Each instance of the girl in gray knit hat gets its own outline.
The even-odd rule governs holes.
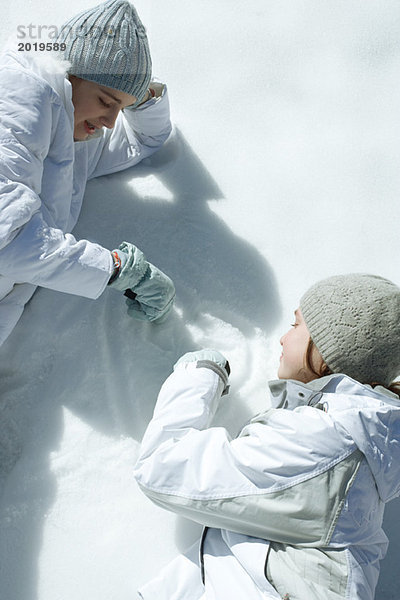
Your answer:
[[[176,559],[138,592],[143,600],[204,600],[210,598],[237,600],[340,600],[373,600],[381,559],[385,556],[388,541],[382,529],[384,504],[400,494],[400,387],[392,382],[400,373],[400,287],[383,278],[365,274],[350,274],[326,279],[316,284],[302,296],[292,327],[280,340],[282,349],[277,381],[270,382],[270,407],[250,421],[234,440],[224,428],[211,426],[221,395],[228,392],[229,365],[225,357],[213,349],[184,354],[161,389],[152,420],[145,434],[134,475],[145,494],[157,504],[205,526],[201,541]]]
[[[0,167],[0,345],[8,337],[37,286],[96,299],[110,286],[127,294],[128,312],[133,317],[153,321],[166,316],[172,306],[175,293],[171,280],[146,260],[142,252],[131,243],[125,242],[113,251],[87,240],[78,240],[70,233],[77,221],[88,179],[131,167],[152,154],[165,142],[171,130],[166,86],[151,81],[151,59],[145,30],[133,6],[125,0],[110,0],[74,16],[61,28],[57,42],[52,45],[58,54],[44,59],[34,53],[18,52],[10,46],[0,58],[0,84],[2,91],[0,107],[0,144],[2,152]]]

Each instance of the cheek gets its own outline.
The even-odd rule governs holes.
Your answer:
[[[287,340],[283,347],[283,352],[284,358],[287,363],[298,368],[303,367],[307,345],[307,341],[303,337],[300,331],[296,330],[293,330]]]
[[[82,118],[82,110],[80,101],[78,99],[73,102],[74,106],[74,117],[75,121],[76,121]]]
[[[76,120],[84,120],[89,117],[94,115],[96,104],[94,100],[83,95],[79,95],[74,101],[74,114]]]

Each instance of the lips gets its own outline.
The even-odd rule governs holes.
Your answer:
[[[98,128],[86,120],[84,121],[84,125],[86,132],[90,135],[92,135]]]

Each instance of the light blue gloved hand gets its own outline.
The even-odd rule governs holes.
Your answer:
[[[218,351],[211,349],[203,349],[197,351],[185,353],[174,366],[174,370],[179,365],[186,363],[196,362],[198,367],[209,368],[218,374],[221,378],[224,384],[223,396],[229,392],[228,379],[231,371],[228,360]]]
[[[109,285],[113,288],[125,292],[129,315],[139,320],[160,321],[166,317],[172,308],[175,296],[175,289],[172,280],[160,270],[146,260],[142,252],[136,246],[124,241],[115,252],[121,260],[121,266],[117,276]]]

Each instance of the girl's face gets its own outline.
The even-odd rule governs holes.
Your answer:
[[[279,340],[282,347],[282,353],[280,359],[280,365],[278,371],[278,379],[293,379],[306,383],[318,377],[306,364],[305,358],[310,339],[310,335],[302,315],[300,308],[295,311],[295,321],[290,330]],[[314,345],[311,358],[311,362],[317,373],[323,362],[322,357]]]
[[[82,141],[87,139],[102,127],[113,128],[117,117],[120,111],[136,102],[136,97],[114,89],[99,85],[97,83],[70,75],[69,77],[72,87],[72,100],[74,107],[74,141]]]

